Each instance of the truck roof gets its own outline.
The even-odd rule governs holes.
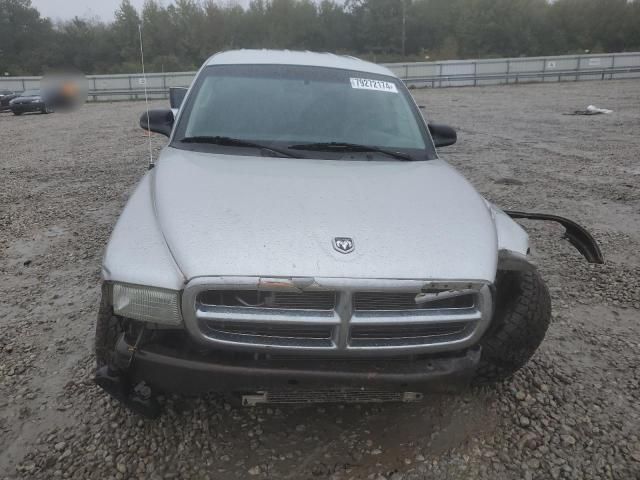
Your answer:
[[[331,53],[319,53],[307,51],[274,50],[262,49],[241,49],[216,53],[207,60],[205,65],[259,64],[272,64],[293,65],[314,66],[350,70],[396,77],[393,73],[385,67],[349,56],[336,55]]]

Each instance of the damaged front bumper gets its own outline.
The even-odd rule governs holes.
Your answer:
[[[154,397],[159,393],[174,393],[197,395],[213,392],[249,392],[307,390],[318,388],[325,390],[370,390],[404,392],[452,392],[467,386],[480,360],[480,348],[476,347],[457,353],[434,355],[370,358],[343,358],[250,354],[205,350],[195,345],[183,334],[174,332],[181,340],[174,339],[168,344],[142,341],[138,346],[123,334],[117,343],[112,364],[98,371],[96,381],[103,389],[133,410],[150,417],[156,416],[160,411]]]

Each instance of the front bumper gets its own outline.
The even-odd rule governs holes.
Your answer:
[[[114,358],[114,367],[127,373],[128,381],[133,385],[143,381],[155,392],[161,391],[188,394],[201,394],[211,392],[253,392],[265,390],[308,389],[320,387],[324,389],[370,389],[421,392],[434,392],[453,391],[467,385],[480,359],[480,347],[475,347],[458,353],[418,356],[371,358],[330,358],[324,357],[255,355],[190,348],[185,348],[184,344],[171,346],[156,343],[140,345],[135,351],[135,357],[131,360],[134,341],[123,335],[117,343]]]

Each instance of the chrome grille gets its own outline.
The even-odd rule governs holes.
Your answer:
[[[219,280],[220,284],[210,283],[205,279],[197,279],[186,287],[183,296],[183,316],[189,332],[200,341],[222,347],[277,353],[308,351],[333,356],[415,354],[460,350],[475,344],[486,329],[492,313],[492,300],[489,285],[454,282],[448,282],[443,289],[424,288],[415,281],[384,281],[355,279],[354,283],[378,288],[355,290],[343,289],[350,283],[340,279],[335,288],[325,290],[297,289],[267,291],[256,288],[237,288],[235,283]]]

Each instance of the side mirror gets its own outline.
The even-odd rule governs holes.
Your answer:
[[[170,87],[169,92],[170,107],[173,109],[179,109],[181,105],[188,90],[188,88],[184,87]]]
[[[153,132],[159,133],[168,137],[171,135],[174,121],[174,116],[171,109],[153,109],[148,111],[148,117],[146,112],[143,113],[140,118],[140,127],[145,130],[149,130]]]
[[[428,126],[429,130],[434,141],[434,143],[437,148],[444,147],[455,144],[457,140],[457,134],[455,130],[451,127],[446,125],[436,124],[431,124],[431,122]]]

